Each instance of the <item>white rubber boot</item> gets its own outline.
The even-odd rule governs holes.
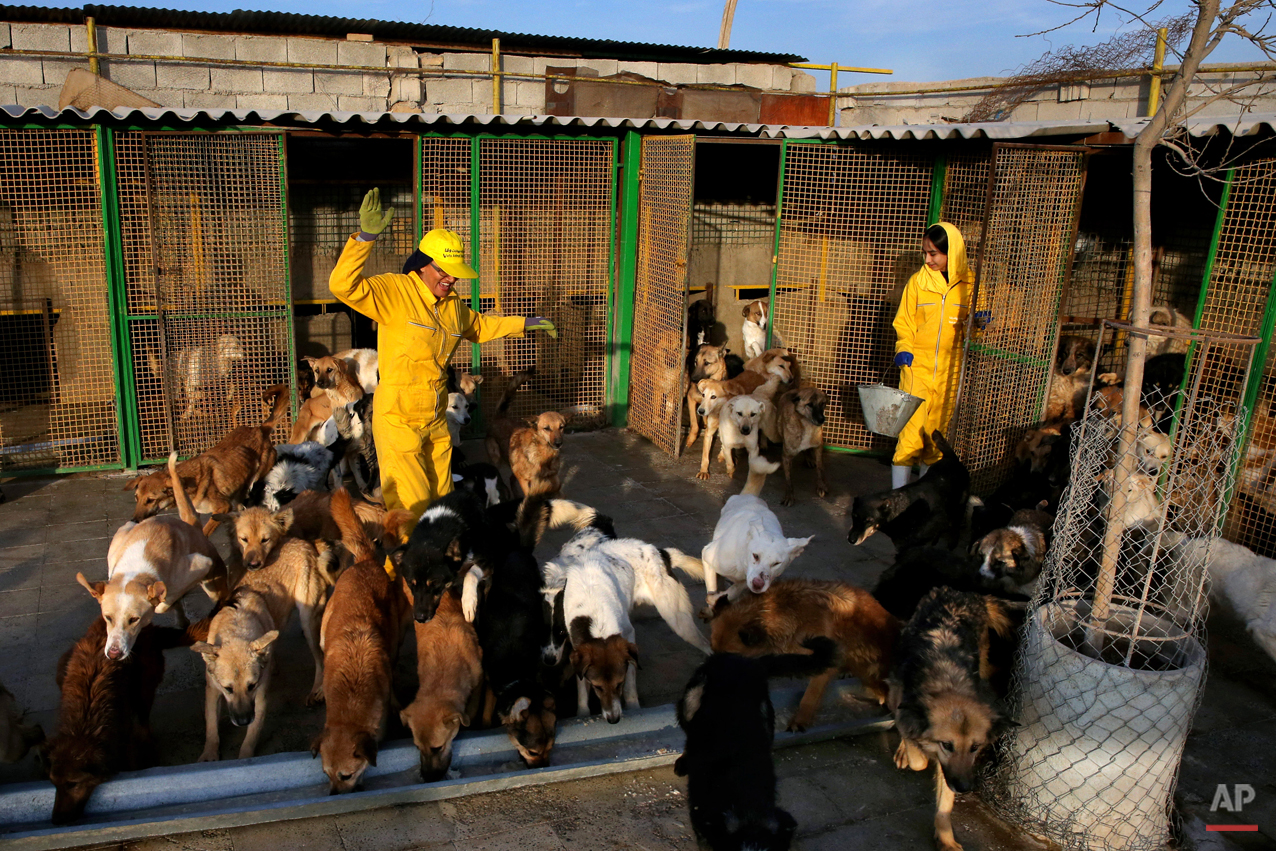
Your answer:
[[[903,487],[908,483],[911,470],[911,465],[892,465],[891,469],[892,477],[892,488],[897,489]]]
[[[918,464],[918,478],[925,476],[930,466],[926,464]]]

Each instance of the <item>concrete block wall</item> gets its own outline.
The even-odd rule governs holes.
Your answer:
[[[102,75],[167,107],[321,111],[410,111],[489,114],[492,109],[491,77],[448,72],[488,73],[492,61],[488,52],[427,52],[405,45],[323,38],[202,33],[98,27],[99,49],[105,53],[137,55],[137,60],[103,60]],[[706,65],[503,55],[502,107],[505,114],[539,114],[545,110],[544,80],[518,79],[517,74],[544,74],[547,66],[577,68],[591,75],[637,74],[672,85],[744,85],[771,91],[816,91],[815,77],[783,66],[738,64]],[[0,55],[0,103],[56,106],[62,84],[72,68],[89,66],[86,59]],[[85,52],[88,44],[85,26],[0,23],[0,48]],[[386,68],[386,74],[335,69],[205,65],[199,59]],[[424,76],[395,74],[392,69],[423,69],[433,72]],[[169,63],[141,57],[184,57],[191,63]]]

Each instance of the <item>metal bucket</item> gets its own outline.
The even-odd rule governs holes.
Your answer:
[[[908,393],[879,383],[872,385],[859,385],[858,389],[862,410],[867,428],[874,433],[896,438],[924,400]]]

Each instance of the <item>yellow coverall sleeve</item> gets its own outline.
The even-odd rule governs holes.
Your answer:
[[[893,327],[897,336],[897,342],[895,348],[896,354],[903,352],[916,353],[915,342],[917,330],[916,322],[918,289],[914,276],[910,278],[904,289],[899,307],[893,322]]]
[[[486,316],[475,312],[466,305],[462,305],[459,318],[462,326],[461,337],[473,343],[482,343],[501,338],[524,335],[525,318],[520,316],[506,317]]]
[[[368,278],[363,277],[362,270],[375,242],[361,241],[352,236],[348,240],[329,279],[329,289],[335,297],[358,312],[381,324],[406,316],[408,309],[401,290],[394,280],[393,276],[379,275]]]

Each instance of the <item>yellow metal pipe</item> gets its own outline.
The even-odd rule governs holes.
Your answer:
[[[1153,65],[1149,88],[1148,105],[1146,115],[1150,116],[1155,115],[1159,107],[1161,91],[1161,77],[1164,67],[1164,62],[1167,46],[1168,28],[1160,28],[1157,33],[1157,38]]]
[[[89,57],[89,68],[90,72],[96,75],[100,75],[100,61],[97,57],[98,47],[95,19],[93,16],[86,16],[85,20],[87,33],[87,49]]]
[[[824,302],[826,298],[826,289],[828,266],[829,244],[829,236],[823,235],[822,240],[820,267],[818,282],[818,302]]]
[[[830,70],[834,67],[846,72],[880,74],[893,74],[894,70],[888,69],[873,68],[854,66],[840,66],[836,63],[826,64],[802,63],[789,63],[787,67],[815,70]]]
[[[838,86],[838,76],[839,68],[837,63],[832,63],[829,68],[830,72],[830,85],[829,118],[828,123],[831,128],[837,126],[837,119],[836,106]]]
[[[492,82],[492,115],[501,115],[502,109],[501,96],[502,92],[500,42],[500,38],[492,38],[491,66]]]

